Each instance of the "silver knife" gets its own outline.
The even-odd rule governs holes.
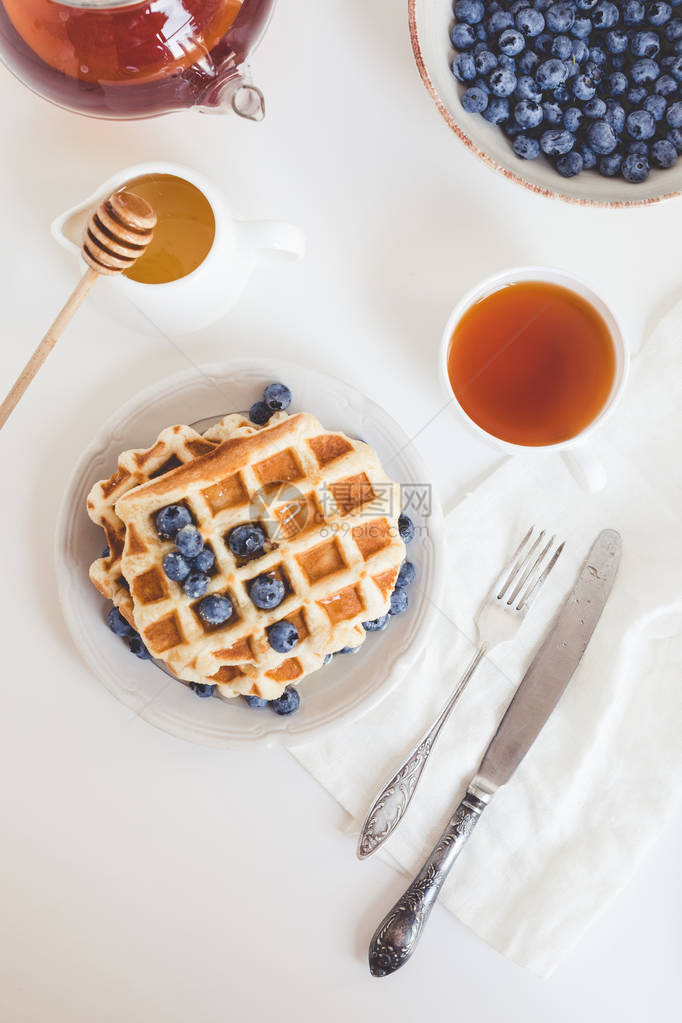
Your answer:
[[[416,878],[379,925],[370,943],[369,962],[371,975],[379,977],[395,972],[411,957],[446,878],[464,844],[496,790],[510,779],[553,711],[579,663],[600,617],[613,585],[621,555],[622,543],[619,532],[609,529],[601,532],[591,549],[575,585],[559,612],[549,632],[516,691],[465,795]]]

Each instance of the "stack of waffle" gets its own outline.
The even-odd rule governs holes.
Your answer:
[[[165,429],[149,449],[123,452],[113,476],[94,485],[87,500],[88,515],[105,530],[109,552],[90,566],[91,581],[138,633],[154,658],[160,659],[179,680],[213,686],[223,698],[249,693],[270,700],[321,666],[329,655],[345,647],[358,647],[366,638],[362,623],[385,615],[406,549],[398,533],[399,487],[387,477],[374,451],[362,442],[324,429],[313,415],[277,413],[261,428],[239,415],[229,415],[202,436],[189,427],[177,425]],[[208,625],[198,613],[199,600],[193,600],[163,570],[163,557],[174,548],[173,541],[160,537],[155,522],[159,510],[177,504],[185,506],[215,559],[206,595],[226,595],[232,606],[231,618],[219,625]],[[266,543],[255,557],[237,558],[227,543],[235,526],[257,523],[266,535]],[[285,599],[273,610],[259,610],[249,596],[249,583],[260,575],[274,576],[284,584]],[[269,644],[267,627],[284,619],[294,624],[299,641],[290,653],[279,653]]]

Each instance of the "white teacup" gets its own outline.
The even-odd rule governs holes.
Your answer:
[[[629,355],[623,332],[613,312],[598,295],[581,280],[561,270],[537,266],[528,266],[507,270],[484,280],[463,297],[450,314],[443,333],[440,355],[440,372],[445,389],[459,416],[474,433],[489,444],[510,455],[522,451],[527,453],[553,451],[559,452],[576,480],[587,490],[593,492],[604,488],[607,479],[605,469],[591,449],[591,438],[622,398],[629,370]],[[546,282],[569,289],[590,303],[606,323],[613,343],[615,355],[615,372],[612,387],[606,401],[598,414],[580,433],[566,441],[542,446],[528,446],[507,442],[485,431],[465,412],[454,393],[448,373],[448,353],[453,332],[466,311],[476,302],[508,285],[528,281]]]
[[[202,262],[190,273],[176,280],[158,284],[141,283],[118,274],[102,282],[123,294],[165,333],[184,334],[206,327],[221,318],[241,295],[255,267],[259,249],[277,249],[300,259],[305,253],[305,238],[300,227],[281,221],[239,221],[234,218],[224,195],[204,176],[191,168],[164,162],[154,162],[125,168],[109,179],[91,196],[56,218],[52,225],[52,233],[57,242],[80,258],[82,236],[91,211],[112,192],[136,178],[152,174],[172,175],[190,182],[204,195],[212,208],[215,220],[215,234],[211,248]]]

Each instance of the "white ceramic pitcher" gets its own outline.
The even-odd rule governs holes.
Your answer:
[[[219,320],[239,298],[255,267],[258,251],[265,249],[280,250],[295,258],[302,258],[305,252],[305,238],[300,227],[279,221],[236,221],[223,195],[201,174],[187,167],[163,162],[141,164],[124,169],[109,179],[92,195],[83,202],[58,216],[52,224],[52,233],[57,242],[80,259],[81,241],[89,215],[102,199],[134,178],[151,174],[173,175],[188,181],[203,193],[212,207],[215,219],[215,237],[210,250],[203,261],[194,271],[175,281],[159,284],[140,283],[119,275],[104,280],[101,285],[116,289],[127,298],[164,333],[185,334],[205,327]]]

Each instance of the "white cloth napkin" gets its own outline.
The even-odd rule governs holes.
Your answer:
[[[557,456],[511,458],[451,512],[446,521],[449,583],[441,603],[443,615],[418,666],[378,708],[325,740],[294,750],[294,755],[352,815],[356,834],[376,792],[433,718],[471,657],[472,622],[480,600],[521,536],[533,521],[567,539],[566,550],[514,642],[496,650],[475,676],[439,740],[405,820],[386,845],[384,853],[411,876],[416,872],[460,797],[556,608],[570,589],[588,549],[602,527],[614,527],[623,534],[624,553],[615,587],[585,656],[555,712],[511,781],[496,794],[454,867],[440,901],[499,952],[546,977],[630,876],[682,796],[682,457],[682,302],[660,324],[634,363],[627,395],[596,439],[596,450],[607,466],[608,488],[591,496],[579,488]]]

